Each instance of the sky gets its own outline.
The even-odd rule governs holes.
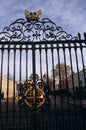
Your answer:
[[[52,20],[56,25],[60,26],[68,33],[73,34],[71,35],[75,36],[80,32],[83,37],[83,34],[86,30],[86,25],[85,27],[86,21],[86,0],[30,0],[0,0],[0,33],[6,25],[7,26],[8,26],[17,19],[20,18],[24,18],[25,20],[24,11],[26,9],[30,11],[30,12],[34,12],[39,10],[40,8],[42,11],[42,15],[41,19],[44,18],[48,18]]]
[[[41,19],[46,18],[48,18],[52,20],[57,26],[61,26],[63,29],[65,31],[73,36],[77,36],[79,31],[79,33],[81,33],[82,38],[83,36],[83,34],[86,30],[86,0],[30,0],[0,0],[0,32],[2,32],[4,27],[8,26],[13,22],[18,19],[21,18],[25,19],[24,10],[26,9],[31,12],[35,12],[39,10],[40,9],[42,10],[42,14]],[[7,63],[6,58],[7,54],[8,53],[4,54],[4,60],[5,60],[4,64],[4,68],[6,68],[6,73],[7,71]],[[38,60],[40,59],[37,59],[37,67],[41,68],[38,65]],[[11,67],[13,63],[13,61],[12,60],[12,64],[10,60]],[[9,68],[12,69],[11,72],[13,71],[13,67]],[[44,70],[46,71],[45,67],[45,65],[43,69]],[[29,68],[31,68],[31,63],[30,66]],[[16,66],[18,66],[17,64],[16,62]],[[18,61],[20,60],[18,59],[17,59]],[[74,60],[73,60],[74,62],[76,61]],[[22,65],[25,66],[25,65],[26,64]],[[68,60],[68,55],[67,58]],[[51,67],[50,64],[49,66]],[[23,74],[25,71],[24,69],[24,71]],[[24,61],[23,63],[25,63]],[[61,54],[62,56],[62,53]],[[80,57],[79,58],[80,60]],[[51,64],[51,61],[50,62]],[[19,62],[18,63],[19,65]],[[18,69],[19,71],[19,68]]]

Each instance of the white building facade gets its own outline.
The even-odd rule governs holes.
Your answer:
[[[86,86],[86,68],[82,70],[78,73],[76,73],[67,78],[68,86],[70,92],[72,93],[78,89],[79,88],[85,88]]]
[[[17,84],[12,81],[7,79],[7,78],[2,78],[2,83],[1,83],[1,90],[4,95],[4,98],[12,98],[14,96],[14,93],[16,94],[16,91],[18,91],[16,89]],[[15,92],[14,92],[15,91]]]

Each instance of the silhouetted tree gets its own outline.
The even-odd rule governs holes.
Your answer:
[[[50,71],[52,72],[52,78],[55,77],[55,81],[59,83],[57,84],[61,84],[62,88],[66,88],[66,83],[67,85],[66,81],[68,80],[66,80],[71,74],[72,73],[71,68],[69,65],[66,65],[62,62],[58,63],[57,63],[54,70]]]

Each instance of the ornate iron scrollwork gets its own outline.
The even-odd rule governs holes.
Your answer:
[[[1,33],[0,31],[0,41],[4,41],[19,42],[19,41],[24,42],[28,41],[32,42],[37,41],[50,41],[65,40],[74,40],[78,38],[79,37],[74,36],[76,37],[72,37],[72,35],[71,34],[67,34],[62,28],[63,27],[58,26],[53,22],[49,19],[47,18],[43,18],[42,20],[38,21],[35,20],[31,21],[26,21],[23,19],[18,19],[14,22],[12,24],[11,23],[9,27],[5,27]]]
[[[34,84],[32,76],[34,75],[31,75],[29,80],[25,81],[23,84],[19,84],[18,95],[17,99],[18,99],[19,108],[26,112],[28,111],[37,112],[41,112],[41,110],[44,111],[46,107],[46,106],[50,104],[49,92],[49,88],[45,85],[43,81],[38,79],[38,77],[35,78],[37,78],[35,83]]]

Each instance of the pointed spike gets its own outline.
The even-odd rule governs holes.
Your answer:
[[[86,32],[84,32],[84,37],[86,41]]]
[[[81,40],[81,35],[82,34],[78,33],[79,40]]]

